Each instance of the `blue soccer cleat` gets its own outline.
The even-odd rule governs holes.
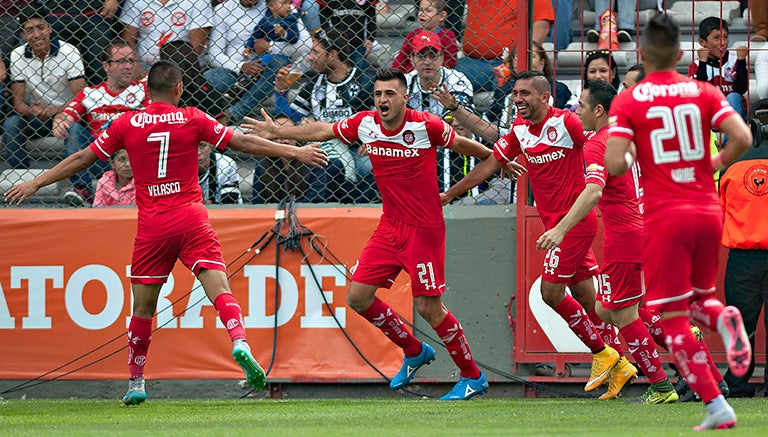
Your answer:
[[[390,389],[397,390],[409,384],[415,373],[421,366],[431,363],[434,359],[435,355],[435,351],[431,346],[426,343],[422,342],[422,350],[416,357],[404,357],[403,364],[400,370],[392,379],[390,383]]]
[[[473,396],[485,393],[489,387],[489,384],[485,375],[481,372],[480,377],[476,379],[461,377],[449,393],[440,398],[441,401],[462,400],[467,400],[473,397]]]
[[[145,381],[143,377],[137,378],[131,378],[129,381],[129,387],[128,392],[123,396],[122,400],[125,405],[131,406],[140,404],[146,400]]]

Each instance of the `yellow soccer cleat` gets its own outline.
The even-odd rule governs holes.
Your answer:
[[[617,399],[621,390],[635,378],[638,372],[634,365],[629,362],[625,357],[621,357],[619,361],[614,368],[610,372],[608,388],[607,392],[600,396],[599,399]]]
[[[617,351],[610,346],[606,345],[604,350],[593,355],[593,360],[590,378],[585,386],[584,390],[588,392],[594,390],[604,383],[608,378],[612,369],[616,366],[620,358],[620,356]]]

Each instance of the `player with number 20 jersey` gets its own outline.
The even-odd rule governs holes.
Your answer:
[[[611,126],[608,134],[635,141],[638,160],[643,173],[645,238],[644,267],[646,271],[647,302],[649,306],[675,300],[683,300],[697,290],[701,292],[713,292],[717,265],[720,235],[722,231],[722,214],[716,194],[709,148],[709,131],[735,112],[720,91],[710,84],[687,78],[673,71],[661,71],[652,73],[630,90],[617,96],[611,106]],[[683,228],[695,226],[690,220],[708,222],[709,226],[702,226],[708,235],[699,235],[699,241],[710,241],[714,244],[702,244],[692,251],[692,258],[683,256],[669,257],[649,256],[649,254],[690,252],[685,248],[669,247],[676,242],[682,243],[686,240],[678,237]],[[691,218],[685,221],[673,219],[679,213]]]

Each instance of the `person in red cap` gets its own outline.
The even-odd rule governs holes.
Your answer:
[[[442,27],[447,16],[446,5],[445,0],[420,0],[417,19],[420,26],[411,31],[405,38],[400,50],[393,61],[392,67],[406,73],[410,72],[414,67],[411,56],[415,51],[413,44],[416,36],[425,32],[436,35],[438,41],[443,49],[443,65],[450,68],[454,68],[457,62],[458,46],[456,34],[452,30]]]
[[[462,73],[444,66],[444,52],[438,35],[425,31],[420,31],[411,40],[412,51],[410,59],[415,69],[406,75],[408,99],[408,106],[419,111],[423,111],[435,114],[441,117],[447,117],[462,106],[473,111],[473,88],[469,79]],[[462,169],[469,168],[468,157],[447,149],[440,149],[438,153],[438,181],[441,192],[445,190],[463,177]],[[435,90],[444,91],[445,95],[442,101],[438,99]]]

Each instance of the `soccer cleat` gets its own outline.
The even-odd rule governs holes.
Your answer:
[[[123,396],[122,400],[124,404],[130,406],[134,405],[138,405],[145,401],[146,399],[145,382],[144,377],[139,377],[137,378],[131,378],[129,381],[129,387],[128,392]]]
[[[266,383],[266,376],[264,371],[253,356],[248,344],[245,340],[239,339],[234,341],[232,353],[233,358],[240,366],[244,372],[247,381],[252,388],[257,389],[261,389],[265,387]]]
[[[751,347],[748,336],[744,327],[740,311],[736,307],[730,306],[726,306],[717,321],[717,329],[723,340],[727,355],[727,361],[732,374],[736,377],[743,377],[748,371],[751,359]]]
[[[609,383],[607,392],[600,396],[599,399],[614,399],[618,398],[620,393],[624,386],[630,383],[636,376],[638,371],[625,357],[621,357],[619,361],[609,374]]]
[[[643,404],[664,404],[677,402],[679,398],[677,393],[668,380],[669,390],[660,390],[651,386],[640,396],[639,402]]]
[[[415,373],[419,368],[432,362],[435,358],[435,351],[431,346],[424,342],[422,342],[422,349],[420,353],[413,357],[404,357],[403,364],[399,372],[394,376],[390,382],[390,389],[397,390],[409,384]]]
[[[584,390],[588,392],[594,390],[604,383],[609,376],[611,371],[616,365],[621,357],[616,350],[605,344],[605,348],[601,351],[593,355],[593,360],[590,378],[585,386]]]
[[[701,424],[693,428],[696,431],[715,429],[727,429],[735,427],[737,421],[735,413],[731,406],[726,404],[725,407],[715,413],[711,413],[707,412],[704,419]]]
[[[451,390],[445,395],[438,399],[442,401],[463,400],[467,400],[477,395],[485,393],[489,389],[489,384],[485,375],[481,372],[480,377],[476,379],[461,377]]]

